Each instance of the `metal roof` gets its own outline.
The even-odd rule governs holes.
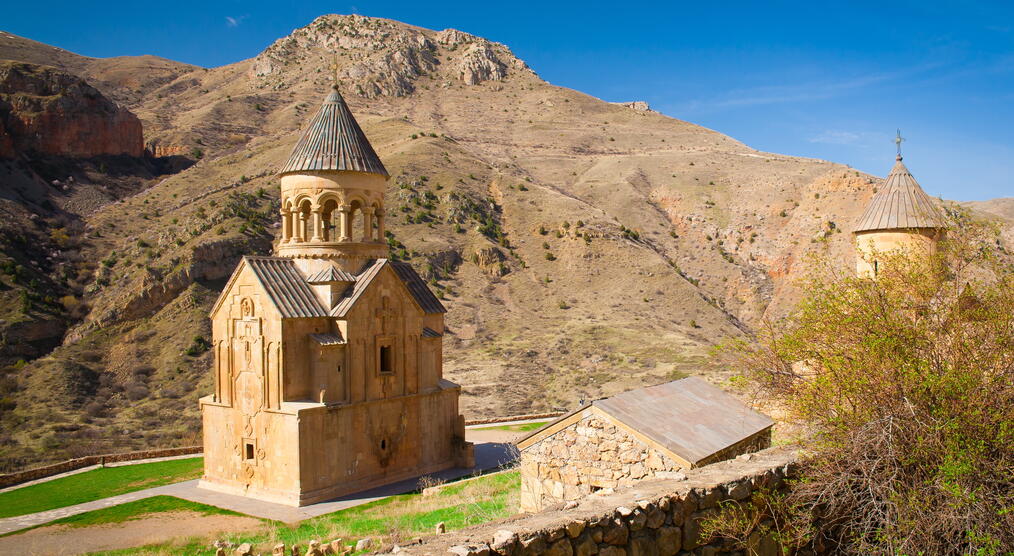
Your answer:
[[[429,289],[424,281],[408,263],[391,261],[387,259],[376,259],[374,262],[368,263],[355,279],[354,285],[346,290],[343,297],[330,312],[331,316],[340,318],[344,317],[366,290],[384,266],[389,266],[394,270],[397,277],[402,281],[424,313],[443,313],[447,311]]]
[[[932,199],[923,190],[902,161],[900,154],[895,164],[888,176],[884,185],[873,197],[863,214],[857,221],[853,231],[857,232],[879,230],[930,228],[945,228],[946,224],[942,215]]]
[[[279,172],[281,174],[313,170],[354,171],[389,176],[386,169],[354,117],[336,86],[325,99],[322,105],[295,146],[287,162]]]
[[[426,314],[447,313],[445,308],[410,264],[405,262],[391,262],[389,263],[408,288],[410,292]]]
[[[283,318],[328,317],[315,294],[298,269],[292,259],[277,257],[254,257],[248,256],[243,259],[250,267]]]
[[[352,287],[347,289],[340,300],[330,311],[330,315],[334,317],[343,318],[365,291],[374,278],[378,275],[380,270],[386,262],[386,259],[378,259],[366,265],[363,270],[359,273]]]
[[[690,377],[659,385],[628,391],[612,397],[592,402],[594,406],[680,457],[695,464],[720,451],[746,439],[772,426],[774,420],[753,410],[731,395],[697,377]]]
[[[339,283],[346,282],[350,283],[355,281],[355,277],[347,272],[334,266],[329,266],[306,279],[309,284],[318,284]]]
[[[347,343],[339,333],[314,333],[309,335],[315,342],[322,346],[326,346],[341,345]]]
[[[422,338],[438,338],[442,337],[442,334],[428,327],[423,327]]]

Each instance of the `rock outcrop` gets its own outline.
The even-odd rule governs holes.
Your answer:
[[[304,64],[315,73],[328,63],[324,61],[337,53],[341,82],[349,84],[356,94],[369,98],[384,96],[404,97],[416,91],[416,80],[427,76],[461,81],[469,85],[504,80],[511,71],[530,71],[525,63],[513,55],[507,46],[453,29],[447,29],[438,33],[422,29],[400,25],[390,21],[356,16],[326,15],[274,43],[253,60],[249,72],[251,78],[270,81],[287,73],[286,68]],[[322,50],[327,56],[318,55]]]
[[[5,62],[0,65],[0,130],[4,131],[0,140],[0,156],[11,158],[18,153],[37,153],[78,158],[85,158],[100,155],[118,155],[123,154],[140,157],[144,150],[142,126],[140,120],[128,110],[117,105],[81,79],[46,66],[24,63]]]

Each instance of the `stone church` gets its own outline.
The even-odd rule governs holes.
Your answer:
[[[878,255],[898,250],[904,250],[914,254],[919,253],[932,254],[947,229],[943,216],[931,197],[927,195],[904,164],[899,150],[894,166],[888,175],[882,188],[878,190],[854,226],[853,233],[855,237],[857,275],[875,277],[883,270]]]
[[[305,130],[280,173],[282,232],[273,257],[243,257],[212,310],[215,393],[200,400],[204,433],[205,468],[200,487],[291,505],[306,505],[385,484],[454,467],[474,466],[473,446],[464,439],[464,421],[458,410],[459,386],[442,378],[442,342],[445,309],[410,264],[388,260],[384,226],[384,195],[389,175],[335,86]]]

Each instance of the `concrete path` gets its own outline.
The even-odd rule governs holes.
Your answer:
[[[390,496],[417,490],[420,476],[329,501],[298,508],[249,498],[205,490],[197,487],[198,479],[151,488],[57,509],[20,516],[0,519],[0,534],[6,533],[43,524],[65,517],[159,495],[166,495],[215,506],[256,517],[291,523],[352,507]],[[507,442],[487,441],[475,445],[476,468],[468,469],[457,468],[429,475],[447,481],[491,471],[510,465],[516,456],[513,446]],[[515,433],[500,431],[510,435]],[[465,435],[471,441],[471,435]]]

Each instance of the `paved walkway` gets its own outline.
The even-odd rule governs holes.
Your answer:
[[[395,483],[328,501],[299,508],[201,489],[197,487],[198,479],[151,488],[57,509],[20,516],[0,519],[0,535],[46,523],[65,517],[159,495],[166,495],[215,506],[256,517],[291,523],[352,507],[390,496],[417,490],[420,476]],[[483,431],[482,443],[476,443],[475,450],[476,467],[471,469],[457,468],[429,475],[447,481],[494,470],[510,464],[517,455],[509,441],[513,433],[502,431],[506,434],[495,440],[488,435],[489,431]],[[472,440],[472,434],[466,434],[467,439]]]

